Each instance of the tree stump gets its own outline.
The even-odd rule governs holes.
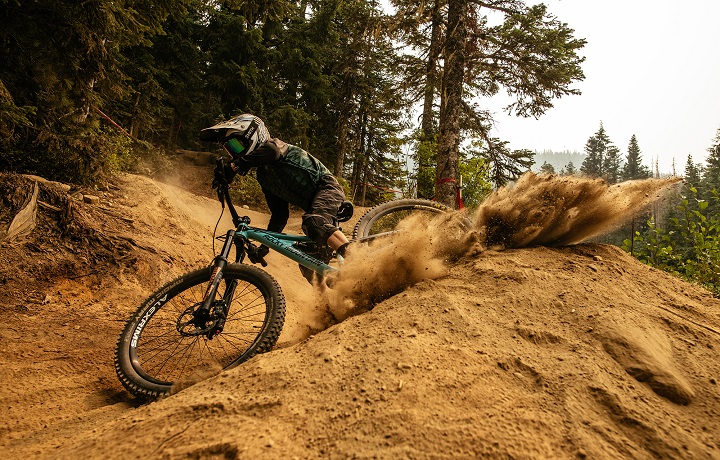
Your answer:
[[[13,241],[30,234],[36,225],[37,218],[38,198],[39,188],[37,182],[35,182],[31,199],[26,206],[15,215],[6,233],[2,238],[2,241]]]

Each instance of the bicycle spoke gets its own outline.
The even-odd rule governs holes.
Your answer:
[[[238,316],[239,312],[236,313],[228,317],[226,321],[229,322],[242,322],[259,321],[252,318],[260,318],[259,322],[263,322],[266,313],[264,309],[261,311],[247,314],[242,316]]]
[[[263,298],[263,293],[258,290],[251,291],[249,288],[254,287],[249,285],[243,290],[239,294],[236,290],[233,300],[234,301],[252,294],[256,297],[249,302],[245,302],[251,304],[261,298]]]
[[[157,370],[157,372],[161,371],[170,359],[174,357],[178,349],[182,344],[182,339],[175,344],[174,349],[168,354],[167,358],[148,370]],[[196,339],[194,339],[188,345],[184,347],[180,354],[183,355],[188,349],[192,347]],[[146,360],[149,362],[153,362],[155,357],[161,354],[161,351],[159,351]]]
[[[176,342],[171,352],[168,348],[161,349],[157,352],[144,360],[151,363],[155,362],[157,357],[160,356],[158,359],[160,362],[153,367],[153,369],[162,370],[162,369],[168,361],[178,354],[183,355],[192,345],[196,338],[193,338],[188,344],[184,346],[182,345],[184,340],[182,339]],[[182,346],[182,348],[178,353],[178,351]],[[165,357],[163,362],[163,357]]]
[[[120,347],[116,356],[120,364],[115,368],[126,388],[136,394],[158,395],[169,391],[174,382],[186,378],[202,366],[217,363],[224,369],[276,344],[283,319],[285,306],[276,281],[260,270],[252,267],[230,265],[223,276],[225,297],[220,289],[210,305],[212,309],[207,317],[201,320],[196,316],[212,272],[209,268],[192,272],[171,283],[148,300],[144,307],[135,314],[133,328],[125,331],[121,339],[125,341],[124,348]],[[213,324],[215,312],[224,298],[227,302],[227,316],[223,323],[223,331],[209,338],[202,334],[203,330],[209,331]],[[275,326],[271,329],[266,329],[270,324]],[[232,297],[229,291],[232,286]]]
[[[235,310],[235,314],[253,308],[259,308],[262,306],[263,310],[265,306],[265,300],[261,293],[257,297],[248,302],[243,302],[236,296],[234,296],[231,302],[232,305],[235,305],[239,303],[242,307]]]
[[[143,346],[147,343],[141,345],[143,345],[142,349],[145,355],[152,352],[150,359],[167,350],[169,346],[179,343],[176,339],[169,339],[153,347]]]
[[[210,341],[206,341],[208,340],[204,341],[204,346],[207,351],[208,355],[209,355],[211,360],[215,362],[219,362],[220,361],[216,358],[215,357],[210,346]]]
[[[181,293],[177,296],[172,298],[167,302],[178,314],[182,314],[184,312],[188,305],[193,305],[198,304],[200,300],[197,295],[198,289],[193,288]],[[188,299],[191,295],[192,299]],[[178,308],[178,303],[181,305]]]
[[[143,340],[142,344],[146,346],[148,345],[164,339],[168,339],[168,341],[175,341],[173,335],[177,335],[177,332],[175,328],[171,329],[168,329],[167,332],[155,335],[156,334],[147,334],[147,330],[143,332],[142,336]]]
[[[218,336],[218,340],[224,340],[227,344],[231,346],[237,351],[241,352],[245,351],[248,347],[242,347],[242,348],[237,346],[230,340],[228,338],[225,334],[222,334]],[[224,344],[223,346],[221,341],[219,344],[224,350]],[[253,342],[250,341],[244,341],[249,344]]]
[[[185,369],[192,356],[192,349],[194,349],[199,339],[197,338],[193,341],[193,345],[192,348],[188,354],[184,364],[180,371],[179,375],[180,377],[184,375],[185,375]]]

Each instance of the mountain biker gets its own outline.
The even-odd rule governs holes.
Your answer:
[[[288,144],[277,138],[271,138],[265,124],[260,118],[250,114],[243,114],[200,131],[200,139],[204,141],[219,141],[232,158],[232,162],[226,165],[222,173],[229,184],[236,174],[246,175],[252,168],[256,168],[256,176],[271,213],[271,217],[267,229],[274,232],[282,232],[289,218],[289,203],[299,207],[305,212],[302,218],[302,231],[320,246],[328,245],[343,258],[349,241],[337,225],[336,215],[345,198],[344,192],[337,180],[321,162],[300,147]],[[270,250],[262,244],[260,254],[263,258]]]

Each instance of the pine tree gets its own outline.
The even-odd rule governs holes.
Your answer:
[[[572,176],[576,174],[577,174],[577,170],[572,161],[569,161],[566,166],[561,170],[560,175],[565,176]]]
[[[150,46],[141,45],[130,47],[123,52],[121,69],[129,78],[129,94],[127,98],[107,103],[109,110],[132,136],[172,149],[182,144],[183,148],[196,148],[200,146],[197,136],[198,131],[214,122],[213,115],[219,113],[218,99],[208,92],[204,82],[205,56],[198,46],[205,28],[198,19],[208,15],[207,6],[203,0],[184,0],[185,8],[174,9],[163,24],[163,33],[152,37]]]
[[[606,151],[603,160],[603,167],[604,173],[602,177],[609,183],[613,184],[619,182],[621,179],[622,166],[621,153],[619,149],[613,145],[609,145]]]
[[[489,180],[497,187],[502,187],[508,184],[511,178],[516,178],[529,169],[534,162],[534,152],[527,150],[518,150],[510,151],[507,147],[508,141],[492,140],[498,144],[494,148],[486,150],[483,154],[487,159],[490,164]]]
[[[0,79],[17,107],[28,108],[30,125],[17,136],[11,149],[15,154],[3,155],[2,166],[9,161],[17,171],[38,173],[57,180],[84,182],[91,181],[113,162],[113,157],[122,154],[126,147],[118,147],[124,134],[118,134],[113,128],[104,132],[100,120],[92,116],[95,109],[103,108],[112,101],[126,100],[133,92],[129,77],[124,71],[124,52],[132,47],[151,46],[153,37],[164,32],[162,26],[171,12],[184,10],[184,1],[169,2],[141,1],[116,2],[105,0],[89,2],[65,2],[40,0],[32,2],[2,2],[0,9],[0,63]],[[31,147],[36,155],[22,154]]]
[[[642,164],[641,159],[641,152],[635,135],[633,133],[628,146],[628,152],[625,164],[622,171],[622,180],[626,180],[645,179],[650,177],[650,169]]]
[[[690,211],[699,210],[699,203],[705,200],[705,192],[702,185],[702,170],[701,166],[694,163],[691,154],[688,157],[685,168],[685,176],[682,188],[678,198],[681,203]],[[667,220],[679,219],[680,215],[677,208],[675,207],[670,209],[667,216]]]
[[[706,160],[707,166],[703,178],[704,185],[708,190],[711,189],[720,190],[720,129],[718,129],[712,145],[706,150],[709,154]]]
[[[445,32],[444,16],[446,4],[443,0],[424,2],[420,3],[414,0],[392,0],[396,12],[390,19],[389,27],[394,39],[419,52],[404,53],[398,62],[403,71],[402,87],[412,101],[422,101],[422,111],[419,128],[412,137],[413,147],[410,153],[415,166],[412,175],[415,185],[417,197],[430,198],[435,196],[436,161],[438,146],[438,99],[440,92],[442,64],[441,54]]]
[[[703,194],[703,198],[707,199],[709,203],[708,212],[708,216],[717,216],[720,212],[720,129],[718,129],[712,144],[707,150],[709,154],[706,160],[707,167],[705,169],[701,183],[701,189]]]
[[[446,180],[437,188],[437,195],[449,205],[454,196],[453,180],[457,180],[458,162],[462,156],[457,152],[465,139],[478,139],[485,150],[482,154],[494,167],[494,172],[503,174],[523,169],[528,162],[532,164],[532,153],[523,149],[510,152],[507,143],[490,135],[493,123],[492,114],[469,101],[493,96],[503,89],[515,99],[506,110],[520,116],[539,116],[552,105],[552,99],[579,92],[569,87],[572,83],[584,78],[579,64],[584,60],[576,54],[586,41],[573,38],[573,31],[548,13],[545,5],[527,6],[523,0],[496,0],[485,2],[466,2],[451,0],[440,11],[445,25],[442,43],[442,61],[444,67],[437,72],[442,79],[439,85],[425,84],[422,88],[441,87],[441,95],[436,178]],[[416,12],[415,17],[421,18],[416,27],[432,31],[427,25],[433,16],[422,11],[435,11],[433,4],[418,0],[395,0],[394,4],[403,12]],[[426,33],[427,45],[414,43],[413,55],[432,56],[429,46],[433,33]],[[504,23],[494,26],[489,25],[488,16],[504,14]],[[496,175],[498,186],[515,177]],[[425,68],[409,67],[408,71],[417,76],[421,75]],[[402,18],[406,23],[411,21],[412,14],[403,13]]]
[[[555,174],[556,172],[553,166],[545,161],[541,167],[540,168],[541,173],[550,174]]]
[[[685,168],[685,175],[684,179],[686,184],[689,186],[696,187],[700,185],[702,176],[702,167],[694,162],[693,158],[690,154],[688,156]]]
[[[610,140],[601,121],[599,130],[592,136],[588,140],[585,147],[586,158],[581,165],[580,171],[586,176],[603,178],[610,183],[614,183],[618,181],[620,174],[620,151]]]
[[[459,149],[461,138],[460,125],[463,97],[463,87],[466,69],[466,52],[468,9],[468,4],[463,0],[448,0],[448,33],[445,45],[445,65],[443,74],[439,126],[438,149],[436,172],[436,200],[452,208],[456,207],[456,193],[459,165]]]

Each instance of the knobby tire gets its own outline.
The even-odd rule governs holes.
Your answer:
[[[238,284],[230,303],[224,330],[210,340],[202,335],[184,336],[179,332],[178,323],[188,318],[188,308],[201,302],[212,273],[212,266],[190,272],[166,284],[146,299],[127,324],[119,338],[115,356],[115,370],[123,386],[135,396],[145,399],[151,399],[169,393],[174,383],[186,379],[207,366],[229,369],[237,366],[257,354],[269,351],[275,346],[283,326],[285,314],[285,299],[277,282],[271,275],[256,267],[240,264],[229,264],[225,268],[217,296],[221,298],[228,280],[237,280]]]
[[[432,214],[444,213],[453,211],[454,210],[440,203],[434,201],[422,199],[400,199],[387,202],[376,206],[370,209],[360,218],[355,227],[353,233],[353,239],[365,237],[385,232],[393,231],[396,225],[403,219],[413,213],[420,212]]]

